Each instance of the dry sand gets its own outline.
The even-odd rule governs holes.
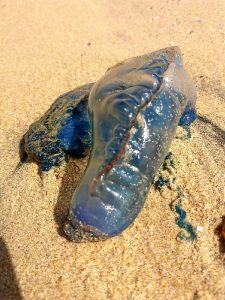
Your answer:
[[[116,299],[221,300],[225,299],[225,275],[224,242],[219,239],[216,228],[221,224],[221,218],[225,214],[224,199],[224,160],[223,135],[225,105],[225,0],[152,1],[136,0],[129,1],[25,0],[0,0],[0,167],[1,196],[0,201],[0,300],[16,299]],[[176,195],[167,189],[161,194],[151,189],[145,206],[133,225],[121,235],[105,242],[82,244],[73,244],[60,235],[60,227],[68,207],[68,202],[85,166],[85,161],[71,160],[67,166],[56,169],[40,177],[36,163],[25,164],[15,171],[19,158],[19,141],[30,125],[44,113],[57,96],[82,84],[96,80],[111,66],[123,59],[165,47],[171,45],[179,45],[182,51],[186,67],[193,78],[198,91],[197,109],[200,117],[192,127],[193,137],[190,141],[173,141],[172,150],[179,161],[178,180],[187,194],[188,202],[185,206],[189,219],[194,225],[204,227],[195,243],[180,242],[175,239],[179,229],[175,223],[175,216],[169,205]]]

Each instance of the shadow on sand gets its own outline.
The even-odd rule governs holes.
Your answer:
[[[75,160],[70,159],[66,166],[66,168],[62,180],[57,201],[57,203],[54,210],[54,219],[58,226],[58,232],[61,236],[66,237],[66,236],[63,230],[63,227],[68,215],[69,208],[71,199],[74,192],[77,186],[86,167],[87,159],[83,158],[81,159],[73,159]]]
[[[225,132],[224,130],[215,124],[215,123],[205,116],[198,115],[197,118],[201,123],[203,127],[207,126],[211,127],[212,130],[214,134],[213,134],[212,138],[216,141],[219,146],[224,148]],[[210,134],[211,134],[210,131],[206,131]]]
[[[21,292],[19,287],[17,281],[13,266],[8,249],[7,248],[5,241],[0,236],[0,299],[3,300],[22,300]]]

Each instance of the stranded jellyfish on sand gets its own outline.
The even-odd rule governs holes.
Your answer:
[[[67,155],[84,155],[91,149],[88,165],[79,184],[74,193],[70,206],[69,218],[65,226],[65,232],[74,241],[106,239],[119,234],[132,223],[142,208],[154,177],[168,152],[178,125],[189,126],[196,118],[195,104],[196,96],[195,89],[189,76],[183,67],[181,54],[178,47],[170,47],[148,54],[129,59],[110,68],[103,77],[94,84],[85,85],[59,98],[42,119],[32,125],[24,137],[26,153],[39,161],[43,170],[47,170],[53,165],[59,165]]]

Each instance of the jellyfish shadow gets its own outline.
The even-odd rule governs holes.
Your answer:
[[[220,147],[224,148],[225,132],[224,130],[217,125],[211,120],[205,116],[199,115],[198,114],[197,118],[202,124],[203,130],[204,128],[204,126],[210,126],[214,133],[213,137],[212,135],[208,130],[209,135],[215,140]]]
[[[14,269],[10,256],[8,249],[4,240],[0,236],[0,299],[3,300],[22,300],[21,291],[19,287]]]
[[[66,168],[64,172],[64,175],[62,179],[58,197],[57,202],[54,209],[54,217],[55,221],[58,226],[58,234],[64,237],[67,237],[64,232],[63,229],[66,219],[67,220],[69,209],[70,202],[75,189],[77,186],[85,169],[87,160],[83,158],[79,159],[70,159],[66,166]]]

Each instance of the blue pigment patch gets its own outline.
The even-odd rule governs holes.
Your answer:
[[[179,125],[182,126],[186,126],[184,125],[188,126],[193,122],[195,121],[197,117],[196,113],[196,109],[193,107],[194,108],[189,108],[186,110],[184,112],[179,121]]]
[[[161,189],[169,184],[169,179],[165,177],[161,176],[157,177],[159,178],[154,182],[154,184],[156,188],[156,189],[160,191]]]
[[[82,101],[71,111],[69,116],[65,119],[62,125],[58,130],[56,137],[60,142],[60,144],[63,148],[66,153],[72,156],[79,156],[84,155],[86,149],[91,149],[91,137],[90,122],[87,115],[87,101]]]
[[[192,224],[186,221],[186,213],[179,204],[176,204],[175,207],[175,209],[179,216],[176,219],[177,224],[180,228],[185,229],[188,234],[187,236],[184,232],[180,232],[178,235],[178,236],[181,240],[188,241],[193,241],[197,238],[196,229]]]

